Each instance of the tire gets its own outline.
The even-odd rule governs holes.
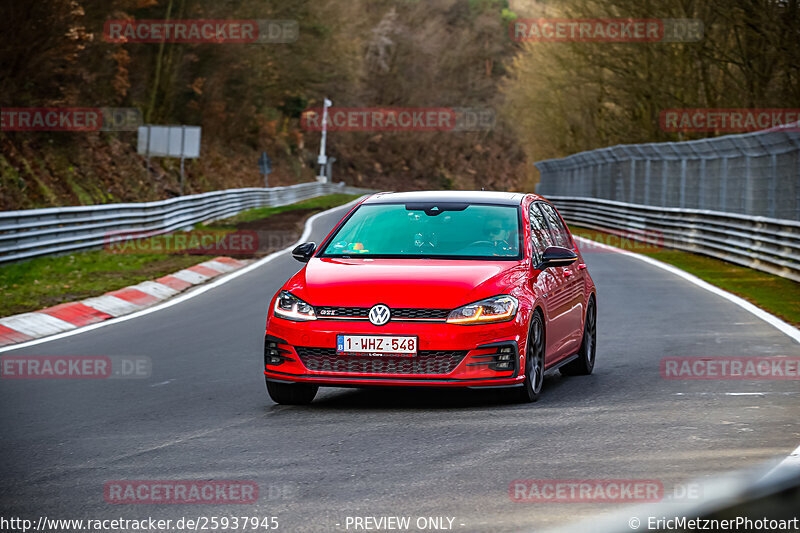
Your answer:
[[[268,393],[271,399],[278,404],[289,405],[305,405],[312,402],[318,390],[318,385],[298,383],[284,383],[267,380],[265,380]]]
[[[586,375],[591,375],[595,364],[596,346],[596,306],[594,301],[594,297],[591,297],[588,304],[581,347],[578,352],[578,358],[574,361],[560,368],[560,373],[567,376]]]
[[[528,403],[537,401],[542,390],[544,375],[545,333],[544,324],[541,314],[537,311],[533,315],[526,345],[525,370],[525,379],[522,386],[516,389],[517,401],[521,403]]]

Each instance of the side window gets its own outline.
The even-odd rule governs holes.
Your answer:
[[[532,242],[533,246],[533,260],[534,266],[540,262],[545,249],[552,244],[551,236],[548,229],[545,219],[541,211],[537,208],[535,203],[532,203],[529,210]]]
[[[554,207],[546,203],[540,203],[538,204],[544,215],[550,228],[552,234],[554,245],[571,249],[573,246],[568,232],[561,219],[556,212]]]

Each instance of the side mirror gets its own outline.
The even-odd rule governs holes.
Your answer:
[[[304,263],[308,263],[316,248],[316,244],[313,242],[308,242],[298,245],[292,252],[292,256],[297,260]]]
[[[549,246],[544,252],[541,263],[535,269],[542,270],[551,267],[567,266],[570,265],[576,261],[578,256],[572,251],[566,248],[555,246]]]

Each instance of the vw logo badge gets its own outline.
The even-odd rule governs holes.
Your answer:
[[[391,314],[389,309],[386,305],[382,304],[377,304],[370,309],[369,314],[369,319],[372,324],[376,326],[380,326],[384,325],[389,322]]]

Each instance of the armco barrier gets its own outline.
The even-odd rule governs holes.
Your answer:
[[[318,196],[335,193],[361,194],[372,191],[337,184],[317,183],[305,183],[285,187],[233,189],[186,196],[155,202],[65,207],[0,212],[0,263],[40,256],[101,247],[110,234],[116,232],[147,232],[158,234],[177,230],[199,223],[232,216],[244,210],[260,207],[286,205]]]
[[[706,255],[744,266],[774,274],[800,282],[800,222],[796,221],[705,210],[647,206],[593,198],[558,196],[548,196],[568,223],[592,229],[633,230],[624,237],[634,239],[638,230],[646,230],[651,238],[654,233],[663,235],[663,246]]]

